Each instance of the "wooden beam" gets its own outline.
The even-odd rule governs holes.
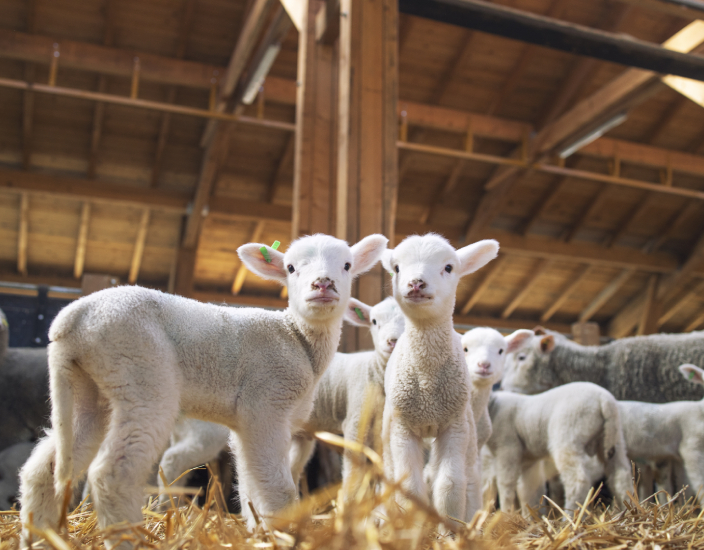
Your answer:
[[[539,259],[537,263],[532,269],[528,277],[521,284],[519,291],[513,298],[509,304],[504,310],[501,315],[501,319],[507,319],[531,292],[538,279],[544,274],[551,264],[550,260],[546,259]]]
[[[233,295],[238,295],[240,292],[245,281],[248,271],[245,265],[241,264],[236,273],[231,290]],[[247,241],[254,243],[260,242],[261,236],[264,230],[265,222],[261,221],[255,223]]]
[[[683,331],[684,332],[690,332],[695,330],[701,326],[704,322],[704,313],[701,313],[696,317],[687,325]]]
[[[479,284],[470,297],[460,310],[461,316],[466,316],[477,303],[496,277],[498,276],[499,272],[506,262],[507,257],[503,254],[491,262],[487,268],[483,270],[484,276]]]
[[[315,18],[316,34],[316,40],[326,45],[332,46],[339,36],[340,28],[340,0],[326,0],[321,6]]]
[[[619,225],[605,240],[604,245],[609,248],[613,247],[626,233],[634,221],[642,216],[651,206],[650,201],[651,197],[650,193],[645,193],[641,199],[622,221]]]
[[[523,223],[520,233],[524,236],[528,235],[537,221],[541,218],[556,198],[562,191],[566,184],[568,178],[564,177],[558,177],[553,183],[549,185],[539,199],[527,218]]]
[[[657,322],[659,310],[659,305],[657,295],[657,290],[659,279],[658,275],[653,274],[649,277],[647,287],[645,293],[645,302],[642,311],[636,334],[639,336],[651,334],[657,332]]]
[[[463,332],[468,327],[492,327],[501,330],[531,329],[537,325],[541,325],[545,328],[564,334],[570,334],[571,329],[571,325],[565,323],[547,322],[543,322],[538,319],[505,319],[487,316],[471,315],[454,315],[453,320],[456,330]]]
[[[87,173],[88,178],[93,179],[96,175],[96,171],[97,161],[103,125],[105,109],[105,103],[99,101],[95,103],[93,117],[89,155]],[[103,94],[107,92],[107,77],[104,75],[100,75],[97,92]]]
[[[287,140],[283,153],[280,158],[273,176],[268,183],[266,195],[266,202],[271,203],[275,198],[279,183],[283,176],[284,171],[292,164],[295,144],[295,134],[291,134],[287,139]]]
[[[698,202],[688,201],[679,211],[673,214],[665,225],[665,229],[660,232],[660,236],[647,245],[648,251],[657,251],[677,232],[684,222],[692,216],[701,206]]]
[[[592,269],[592,265],[584,266],[579,276],[572,282],[566,286],[558,297],[553,303],[540,317],[541,322],[546,322],[558,311],[573,292],[590,276]]]
[[[427,224],[437,206],[442,200],[454,190],[465,167],[465,160],[459,160],[456,163],[447,179],[440,189],[430,200],[430,202],[421,215],[420,222],[423,224]]]
[[[684,307],[689,304],[692,299],[693,299],[704,290],[704,281],[701,281],[685,293],[665,311],[662,314],[657,321],[657,327],[659,328],[675,316]]]
[[[140,268],[143,256],[147,235],[150,218],[150,209],[144,209],[141,217],[132,258],[128,279],[129,284],[135,284],[138,278]]]
[[[704,6],[700,0],[616,0],[636,6],[640,8],[658,12],[685,19],[700,19],[704,18]]]
[[[588,221],[598,210],[608,191],[608,185],[603,185],[591,199],[588,204],[571,227],[564,232],[564,241],[569,243],[573,241],[578,232],[585,226]]]
[[[81,218],[77,239],[77,243],[74,264],[74,278],[80,280],[82,277],[84,269],[90,219],[91,207],[91,203],[87,201],[82,203]]]
[[[588,321],[593,317],[623,285],[635,273],[635,269],[626,268],[604,288],[584,310],[580,313],[579,322],[583,323]]]
[[[697,80],[704,80],[704,60],[657,46],[645,41],[542,16],[533,13],[479,0],[399,0],[399,9],[403,13],[527,42],[540,46],[587,56],[659,73],[676,75]]]
[[[174,293],[188,297],[192,297],[194,288],[194,275],[197,256],[197,250],[194,248],[188,248],[180,246],[177,253],[174,282]]]
[[[475,51],[475,43],[477,39],[477,32],[469,31],[464,35],[458,48],[443,72],[437,81],[427,103],[440,105],[444,103],[452,81],[462,68],[468,65],[469,60]]]
[[[20,212],[18,232],[18,258],[17,269],[20,274],[27,275],[27,259],[28,237],[29,211],[29,193],[22,193],[20,199]]]

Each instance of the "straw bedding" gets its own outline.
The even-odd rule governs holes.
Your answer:
[[[360,456],[354,479],[338,492],[339,487],[331,487],[306,498],[294,509],[269,522],[269,528],[261,522],[254,532],[248,532],[237,516],[224,511],[221,487],[216,479],[209,486],[205,505],[201,508],[193,503],[159,512],[153,499],[144,509],[144,522],[138,525],[118,525],[110,528],[110,532],[119,532],[123,538],[134,542],[138,548],[175,549],[211,549],[230,548],[275,549],[298,548],[307,550],[368,548],[381,550],[462,549],[558,549],[619,550],[628,548],[661,550],[704,549],[704,512],[691,501],[680,505],[674,498],[660,505],[654,504],[652,498],[640,503],[633,496],[623,511],[612,510],[593,503],[596,495],[591,492],[586,504],[571,514],[549,502],[539,510],[533,510],[531,519],[483,510],[453,538],[438,535],[439,517],[429,508],[405,496],[403,510],[393,502],[401,488],[387,485],[381,490],[373,489],[377,482],[382,481],[381,461],[375,452],[357,443],[344,441],[334,435],[318,433],[318,437],[329,444],[344,446]],[[100,549],[107,531],[96,528],[96,516],[89,504],[69,512],[58,532],[33,530],[33,542],[45,541],[45,546],[57,550]],[[0,550],[19,549],[19,519],[17,511],[0,512]]]

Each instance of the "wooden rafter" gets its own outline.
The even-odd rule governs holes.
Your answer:
[[[238,295],[240,292],[245,281],[248,271],[245,265],[241,264],[236,273],[232,286],[231,291],[233,295]],[[260,221],[255,223],[246,242],[251,242],[256,243],[260,241],[264,228],[266,222]]]
[[[583,267],[579,276],[570,283],[563,290],[558,297],[548,309],[542,314],[540,318],[542,322],[548,321],[562,306],[574,291],[590,276],[592,269],[591,264]]]
[[[81,279],[84,270],[86,253],[87,247],[88,233],[90,221],[91,203],[87,201],[82,203],[81,218],[77,239],[77,243],[74,264],[74,278]]]
[[[689,332],[695,330],[701,326],[704,322],[704,313],[701,313],[694,318],[685,328],[682,332]]]
[[[18,258],[17,269],[20,274],[27,275],[27,258],[29,223],[29,193],[22,193],[20,197],[20,212],[18,232],[18,241],[17,245],[18,249]]]
[[[641,8],[659,12],[677,17],[692,19],[700,19],[704,18],[704,6],[701,5],[701,2],[693,2],[686,0],[617,0],[617,1],[637,6]]]
[[[490,263],[486,269],[483,278],[468,300],[463,306],[460,311],[462,316],[466,316],[481,298],[484,293],[489,287],[498,275],[501,269],[506,263],[506,255],[502,255]]]
[[[531,292],[534,286],[542,275],[550,268],[551,262],[547,259],[539,259],[536,265],[532,268],[530,273],[526,279],[522,282],[519,290],[508,305],[503,311],[501,315],[501,319],[507,319]]]
[[[647,251],[657,251],[675,234],[685,221],[699,209],[700,205],[696,202],[688,201],[679,211],[674,213],[666,223],[664,229],[660,231],[660,236],[647,245]]]
[[[583,323],[589,321],[625,283],[635,272],[635,269],[625,269],[605,287],[579,315],[579,322]]]
[[[29,170],[31,163],[31,156],[34,110],[34,93],[30,90],[26,90],[23,95],[22,132],[22,165],[24,170]],[[26,23],[27,29],[30,34],[34,33],[36,29],[36,0],[29,0],[27,4],[27,19]],[[36,69],[33,63],[26,63],[24,71],[24,77],[26,81],[33,82],[35,78]]]
[[[146,241],[150,218],[150,211],[148,208],[143,210],[135,242],[128,279],[129,284],[135,284],[138,278],[143,256]]]
[[[658,275],[652,274],[648,280],[645,295],[645,301],[641,313],[636,335],[640,336],[654,333],[657,329],[657,322],[659,310],[658,289],[659,279]]]
[[[663,312],[657,321],[658,328],[665,324],[679,312],[680,312],[682,308],[689,304],[692,300],[704,290],[704,281],[701,281],[689,290],[684,293],[679,299],[669,306],[669,308]]]
[[[592,198],[572,226],[565,231],[564,235],[564,239],[567,243],[572,242],[580,230],[585,226],[588,221],[599,209],[606,196],[609,186],[604,184]]]
[[[631,210],[614,231],[609,234],[604,243],[605,246],[610,248],[616,244],[626,233],[634,221],[642,216],[651,206],[651,193],[645,193],[640,200]]]

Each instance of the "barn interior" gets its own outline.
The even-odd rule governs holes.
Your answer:
[[[0,5],[0,289],[4,299],[14,295],[72,300],[94,285],[138,284],[214,303],[285,308],[286,291],[247,272],[238,259],[236,248],[248,242],[288,244],[299,235],[322,231],[353,242],[372,232],[385,233],[393,246],[407,235],[435,231],[459,246],[484,238],[498,239],[500,258],[461,283],[454,317],[458,327],[484,325],[507,329],[543,326],[566,333],[596,322],[602,336],[692,331],[704,326],[704,58],[704,6],[690,0],[466,0],[462,2],[297,0],[4,0]],[[373,304],[389,292],[388,276],[380,266],[359,280],[356,296]],[[344,349],[362,346],[365,336],[349,332]]]

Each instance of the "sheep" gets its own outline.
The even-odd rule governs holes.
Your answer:
[[[49,352],[52,432],[40,442],[21,471],[21,521],[26,526],[32,516],[35,526],[57,528],[63,494],[72,479],[86,468],[100,528],[122,521],[141,522],[142,493],[148,473],[165,447],[180,411],[191,417],[226,425],[232,430],[231,445],[239,473],[239,487],[244,517],[249,528],[257,525],[249,501],[265,520],[297,500],[298,494],[292,480],[288,456],[292,431],[299,429],[310,414],[316,383],[327,367],[339,343],[343,313],[348,305],[353,277],[373,267],[386,247],[386,237],[372,234],[350,248],[344,241],[321,234],[297,239],[284,255],[273,248],[253,243],[241,246],[237,252],[249,271],[289,286],[289,306],[284,312],[250,308],[227,308],[138,287],[115,287],[83,297],[62,310],[51,325]]]
[[[704,430],[702,421],[704,417],[704,400],[698,401],[680,401],[663,404],[657,404],[633,401],[622,401],[618,403],[628,455],[634,461],[645,461],[654,465],[656,483],[659,490],[664,490],[669,494],[673,493],[670,478],[672,461],[682,463],[693,490],[697,492],[700,504],[704,505]],[[704,385],[704,370],[692,364],[679,365],[679,371],[684,378],[695,384]]]
[[[610,486],[618,501],[623,501],[630,487],[630,469],[616,400],[607,390],[588,382],[575,382],[532,396],[503,391],[492,393],[489,406],[493,431],[486,445],[495,461],[493,468],[496,476],[500,502],[504,511],[513,511],[517,495],[516,486],[523,471],[537,461],[547,458],[552,459],[565,488],[565,509],[573,509],[576,503],[583,503],[593,480],[588,457],[596,456],[602,464]],[[526,496],[536,491],[529,480],[523,482]]]
[[[359,426],[366,399],[374,399],[369,406],[374,410],[383,411],[384,400],[382,396],[386,366],[398,339],[404,331],[404,316],[394,298],[390,296],[370,309],[367,305],[359,310],[365,319],[349,319],[356,324],[370,327],[375,350],[348,354],[337,353],[319,384],[316,393],[313,412],[306,424],[306,431],[326,431],[343,434],[345,439],[356,440],[365,434],[359,434]],[[297,484],[302,471],[314,449],[314,441],[303,433],[294,437],[291,455],[292,471],[294,480]],[[349,483],[353,457],[346,451],[343,455],[343,483]],[[343,491],[343,495],[348,495],[351,491]]]
[[[534,394],[569,382],[586,381],[600,385],[609,391],[619,400],[631,400],[655,403],[663,403],[681,400],[698,400],[704,398],[704,388],[685,383],[676,368],[683,363],[704,364],[704,331],[685,334],[660,334],[625,338],[600,346],[582,346],[557,333],[541,329],[534,339],[532,347],[510,355],[507,359],[502,389],[530,394]]]
[[[394,299],[388,298],[372,308],[358,300],[350,299],[350,306],[345,311],[344,320],[353,325],[370,327],[376,350],[351,354],[337,353],[317,385],[312,413],[305,426],[307,431],[324,430],[344,434],[346,438],[356,438],[358,424],[367,385],[383,386],[383,376],[385,367],[396,340],[403,330],[403,318]],[[160,463],[166,482],[172,482],[188,469],[213,460],[228,443],[230,431],[226,426],[189,418],[181,418],[171,434],[171,445],[164,454]],[[296,434],[293,439],[290,457],[293,478],[297,487],[300,476],[314,449],[314,441],[303,434]],[[349,471],[349,458],[345,454],[343,461],[345,471]],[[165,491],[160,498],[162,505],[169,501],[169,497]],[[186,482],[185,475],[175,485],[182,485]],[[157,482],[163,487],[161,476]]]
[[[34,444],[30,442],[20,442],[0,451],[0,511],[11,509],[16,502],[19,488],[19,481],[18,476],[20,468],[30,455],[33,448]]]
[[[535,333],[530,330],[521,329],[505,337],[495,329],[486,327],[478,327],[466,332],[461,338],[463,349],[471,383],[470,398],[468,405],[472,411],[476,426],[477,440],[477,448],[481,450],[490,437],[492,428],[488,410],[488,404],[493,385],[501,380],[506,354],[520,349]],[[481,460],[472,460],[475,470],[476,479],[481,479]],[[431,484],[435,477],[435,473],[429,466],[425,475],[426,483]],[[472,507],[473,488],[468,492],[466,505],[468,509]]]
[[[429,466],[435,473],[432,490],[432,502],[438,512],[447,519],[443,527],[450,530],[458,528],[452,518],[463,519],[471,517],[479,507],[479,489],[473,461],[477,459],[477,438],[474,418],[467,404],[470,397],[469,373],[463,356],[460,335],[454,331],[452,318],[456,291],[460,278],[479,269],[495,258],[498,252],[498,242],[491,240],[480,241],[456,251],[444,238],[434,234],[409,236],[394,249],[385,251],[381,263],[392,276],[393,293],[405,317],[405,331],[399,340],[387,366],[384,385],[386,398],[382,426],[382,437],[385,473],[387,479],[398,482],[407,492],[425,502],[429,500],[423,473],[423,437],[433,437]],[[467,490],[473,493],[472,507],[466,508]]]

